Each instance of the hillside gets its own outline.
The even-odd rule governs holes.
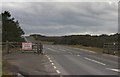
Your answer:
[[[52,43],[57,44],[72,45],[81,45],[86,46],[90,47],[88,46],[93,47],[103,47],[103,44],[106,43],[118,43],[119,41],[118,36],[119,38],[120,34],[117,33],[113,35],[108,35],[104,34],[97,36],[98,35],[91,36],[93,35],[75,35],[61,36],[46,36],[35,34],[29,36],[36,38],[34,39],[41,41],[54,42]]]

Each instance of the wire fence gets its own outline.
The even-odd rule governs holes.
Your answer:
[[[111,54],[116,55],[120,55],[120,50],[119,46],[120,44],[118,43],[104,43],[103,48],[103,53]]]

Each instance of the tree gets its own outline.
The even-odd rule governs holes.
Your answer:
[[[2,40],[3,42],[8,41],[21,41],[24,39],[20,36],[24,34],[24,32],[21,28],[18,21],[19,20],[15,21],[15,18],[12,18],[10,12],[8,11],[4,11],[4,13],[2,13]]]

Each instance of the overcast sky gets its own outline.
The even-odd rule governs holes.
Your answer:
[[[27,35],[35,33],[45,35],[62,35],[81,34],[109,34],[118,32],[118,10],[117,3],[115,2],[8,2],[2,4],[2,11],[6,10],[10,12],[15,19],[19,20],[20,26],[22,27],[26,34]]]

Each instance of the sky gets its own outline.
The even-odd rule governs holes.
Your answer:
[[[8,3],[6,0],[2,3],[2,12],[6,10],[8,11],[12,14],[12,18],[13,17],[19,21],[20,25],[27,35],[34,34],[39,34],[51,36],[56,36],[71,35],[76,34],[74,35],[83,34],[90,34],[94,35],[99,34],[110,34],[117,33],[118,31],[118,2],[114,0],[114,2],[109,0],[99,2],[101,1],[96,0],[98,1],[93,0],[93,2],[88,1],[86,0],[86,2],[81,0],[81,2],[77,2],[77,0],[74,0],[74,2],[71,0],[68,2],[67,0],[60,2],[60,0],[51,0],[54,2],[50,2],[46,0],[46,2],[38,1],[39,2],[34,2],[30,0],[29,2],[25,1],[26,0],[19,2],[20,1],[16,2],[14,0],[10,0]]]

